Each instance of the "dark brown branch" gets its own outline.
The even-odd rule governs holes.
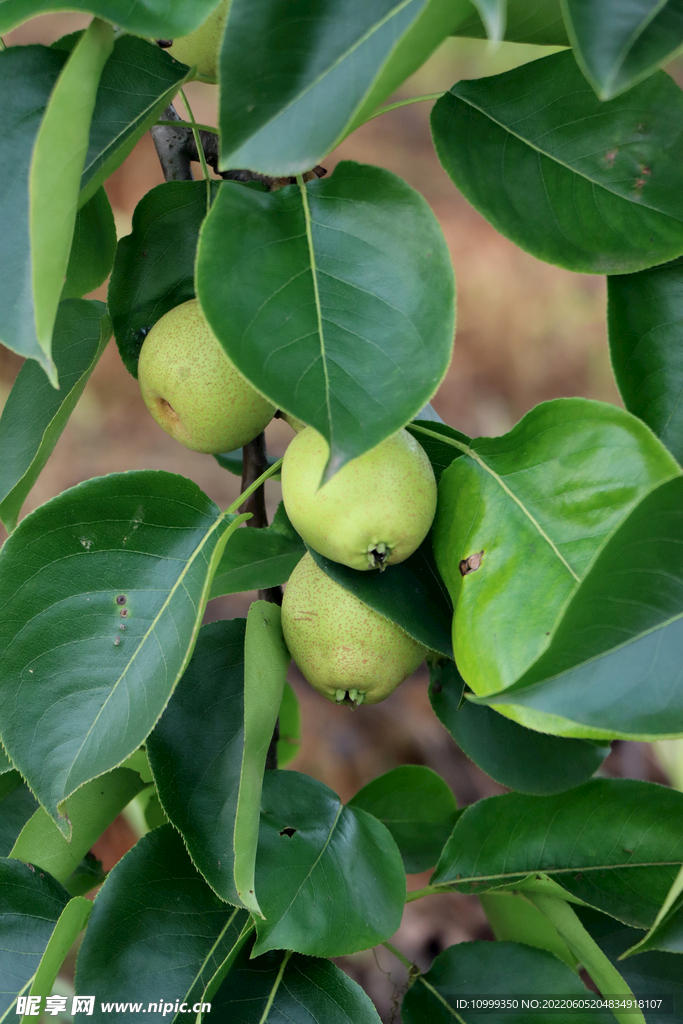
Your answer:
[[[166,181],[194,180],[191,169],[191,159],[188,149],[188,137],[192,139],[192,131],[184,127],[177,127],[162,125],[156,125],[151,128],[151,134],[164,175]],[[161,120],[181,120],[171,103],[164,111]]]

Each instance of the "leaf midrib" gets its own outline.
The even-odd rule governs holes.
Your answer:
[[[484,875],[470,876],[433,883],[429,888],[437,889],[455,885],[459,886],[482,882],[523,879],[537,872],[542,872],[546,875],[574,874],[595,871],[614,871],[628,869],[645,868],[656,869],[666,867],[682,868],[683,864],[683,859],[674,861],[632,862],[618,862],[595,865],[582,865],[557,868],[551,867],[521,868],[515,871]]]

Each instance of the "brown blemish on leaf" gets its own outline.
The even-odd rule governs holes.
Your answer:
[[[459,564],[459,571],[463,577],[475,571],[480,567],[484,552],[483,550],[469,556],[469,557],[461,560]]]

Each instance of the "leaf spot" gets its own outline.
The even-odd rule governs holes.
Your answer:
[[[480,567],[484,552],[483,550],[469,556],[469,557],[461,560],[459,564],[459,571],[463,577],[475,571]]]
[[[127,600],[126,596],[122,594],[116,597],[116,601],[117,605],[125,605]]]

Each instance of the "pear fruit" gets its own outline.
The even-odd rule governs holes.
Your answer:
[[[290,520],[306,544],[324,556],[358,570],[380,569],[408,558],[425,539],[436,511],[437,487],[430,461],[420,444],[403,428],[374,448],[348,463],[324,485],[320,485],[329,454],[327,441],[311,427],[306,427],[293,438],[285,453],[281,477],[284,504]]]
[[[138,378],[144,402],[158,424],[168,433],[186,447],[202,453],[217,454],[232,451],[245,445],[259,434],[274,415],[275,407],[256,391],[240,373],[228,357],[206,321],[198,300],[192,299],[174,308],[159,319],[144,340],[138,363]]]
[[[197,67],[196,78],[217,79],[221,43],[230,5],[230,0],[223,0],[199,28],[185,36],[175,39],[168,51],[174,58],[187,65]]]
[[[282,607],[282,628],[289,651],[309,683],[330,701],[358,706],[363,703],[374,704],[383,700],[418,667],[427,654],[427,648],[416,641],[395,624],[366,605],[324,573],[308,552],[296,566],[286,587]]]

